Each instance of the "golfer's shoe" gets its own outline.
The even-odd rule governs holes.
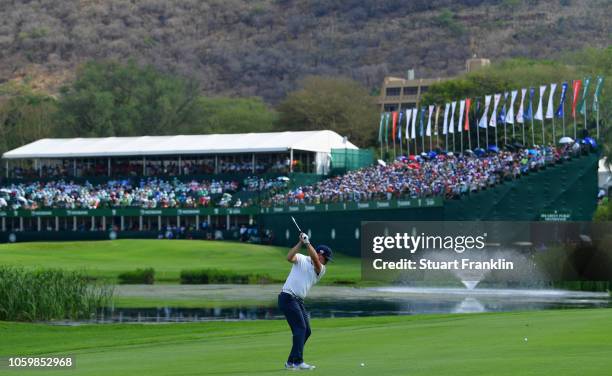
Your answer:
[[[286,362],[285,365],[285,369],[290,370],[296,370],[296,365],[294,363]]]
[[[310,365],[304,362],[295,365],[295,369],[300,370],[314,370],[316,367],[314,365]]]

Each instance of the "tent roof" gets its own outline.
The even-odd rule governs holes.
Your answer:
[[[230,134],[157,136],[55,139],[42,139],[4,153],[2,157],[8,159],[59,158],[164,155],[201,154],[243,153],[282,152],[290,149],[315,152],[330,152],[332,148],[341,148],[358,149],[355,145],[349,142],[343,143],[343,137],[335,132],[327,130],[318,131],[282,132]]]

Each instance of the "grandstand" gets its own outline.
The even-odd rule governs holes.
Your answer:
[[[597,154],[589,145],[579,143],[490,152],[479,150],[459,155],[440,151],[398,158],[385,164],[369,165],[359,149],[334,132],[315,131],[255,134],[40,140],[3,154],[7,173],[0,186],[0,241],[16,240],[57,239],[106,239],[111,233],[120,237],[237,238],[288,244],[296,237],[288,215],[298,216],[306,229],[316,233],[318,240],[352,249],[358,249],[360,221],[380,220],[530,220],[560,218],[571,220],[590,220],[595,207]],[[330,171],[339,171],[330,166],[333,158],[346,166],[338,175],[326,175]],[[351,168],[346,163],[351,154],[362,159]]]

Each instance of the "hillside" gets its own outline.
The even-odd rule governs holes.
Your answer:
[[[416,67],[418,76],[445,76],[462,72],[465,60],[475,52],[493,60],[521,56],[540,58],[589,45],[598,47],[607,46],[610,41],[610,24],[607,17],[612,13],[612,2],[605,0],[487,0],[414,0],[410,1],[390,0],[383,2],[376,0],[266,0],[258,1],[236,0],[5,0],[0,10],[0,84],[9,80],[36,80],[33,86],[53,92],[73,76],[75,67],[90,59],[111,58],[123,61],[132,58],[139,62],[152,64],[160,69],[197,79],[204,94],[259,96],[274,104],[294,87],[295,81],[310,74],[343,75],[357,79],[371,89],[377,88],[385,74],[403,75],[407,68]]]

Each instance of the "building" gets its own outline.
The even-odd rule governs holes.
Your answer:
[[[455,77],[443,78],[427,78],[415,79],[414,74],[414,70],[410,69],[407,74],[407,78],[395,77],[390,76],[384,78],[378,102],[381,112],[387,112],[418,107],[422,97],[428,90],[431,85],[454,78]],[[491,60],[474,56],[466,61],[466,72],[468,73],[489,65]]]

